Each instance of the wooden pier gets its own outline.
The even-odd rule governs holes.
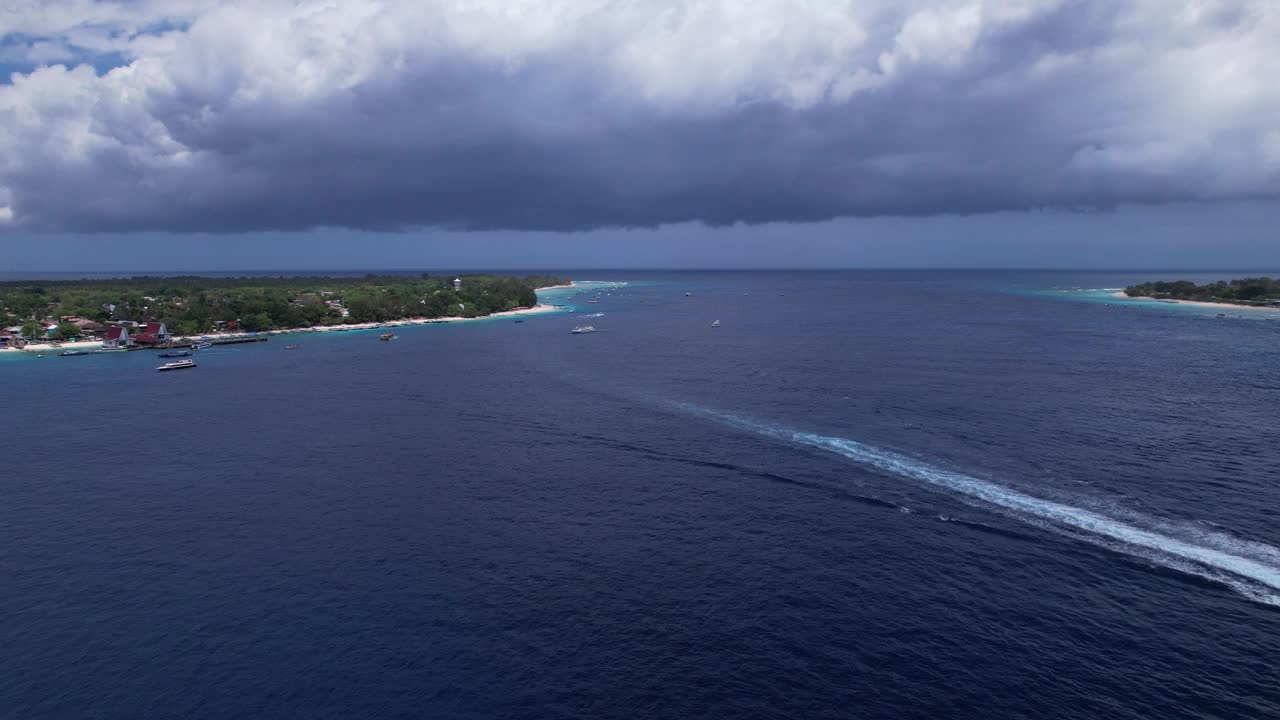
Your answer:
[[[265,334],[233,337],[188,338],[177,342],[147,346],[130,346],[129,350],[154,349],[159,350],[182,349],[193,348],[202,343],[207,343],[212,346],[262,342],[268,341],[270,336]]]
[[[251,336],[236,337],[218,338],[200,341],[203,342],[208,342],[214,346],[238,344],[258,342],[264,342],[268,341],[270,336],[266,335],[255,335]]]

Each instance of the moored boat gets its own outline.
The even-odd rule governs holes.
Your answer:
[[[160,353],[157,357],[164,358],[173,358],[190,357],[193,351],[187,350],[183,351],[173,351]]]
[[[192,360],[188,359],[184,359],[166,363],[156,368],[159,371],[163,371],[183,369],[192,368],[196,367],[196,363]]]

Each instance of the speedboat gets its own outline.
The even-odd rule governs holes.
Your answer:
[[[522,319],[517,319],[513,321],[516,324],[522,323],[525,321]]]
[[[573,328],[570,334],[583,334],[596,332],[594,326],[586,325],[588,326],[578,326]]]
[[[193,360],[187,359],[178,360],[164,364],[156,368],[159,371],[163,371],[183,369],[196,367],[196,364]]]
[[[711,323],[711,327],[720,327],[721,325],[720,321],[717,319]]]
[[[396,338],[395,334],[388,332],[380,335],[379,340],[385,342],[391,341]]]
[[[283,346],[285,350],[293,350],[300,349],[302,345],[296,344],[291,344]]]

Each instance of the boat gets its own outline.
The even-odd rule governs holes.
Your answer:
[[[190,357],[193,351],[187,350],[183,351],[169,352],[160,353],[157,357],[166,358],[173,358]]]
[[[166,363],[156,368],[159,371],[163,371],[183,369],[196,367],[196,363],[192,360],[188,359],[182,359]]]
[[[686,292],[683,294],[687,297],[693,296],[692,295],[692,293],[690,292]]]
[[[379,340],[383,342],[387,342],[392,340],[396,338],[395,334],[388,332],[380,335]]]
[[[210,348],[214,344],[211,342],[204,341],[196,343],[192,345],[192,350],[201,350]]]
[[[97,352],[127,352],[129,348],[123,347],[103,347]]]
[[[596,329],[592,326],[589,325],[585,326],[577,326],[572,329],[571,334],[583,334],[596,332]]]
[[[89,355],[93,354],[98,351],[92,350],[66,350],[57,354],[60,356],[76,356]]]
[[[514,323],[519,324],[519,323],[523,323],[525,321],[522,319],[518,319],[514,320]]]
[[[302,345],[296,344],[291,344],[284,346],[284,349],[289,350],[293,350],[300,349]]]
[[[592,304],[597,304],[600,302],[599,299],[592,299],[587,301],[587,303]]]
[[[720,327],[721,323],[718,319],[711,323],[711,327]]]

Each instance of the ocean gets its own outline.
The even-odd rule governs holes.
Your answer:
[[[0,438],[0,718],[1280,718],[1280,313],[1117,300],[1109,292],[1132,282],[1183,277],[1200,281],[1239,274],[902,271],[640,273],[562,273],[588,285],[543,294],[574,312],[398,329],[395,342],[378,342],[378,331],[304,335],[202,351],[196,370],[157,374],[152,353],[40,359],[0,354],[4,423]]]

